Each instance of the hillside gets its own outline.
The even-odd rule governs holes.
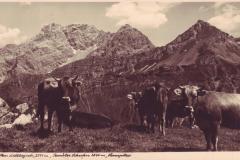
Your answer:
[[[22,128],[7,129],[1,128],[0,131],[0,151],[3,152],[75,152],[187,152],[191,151],[198,152],[205,151],[205,138],[199,129],[192,129],[175,127],[171,129],[166,129],[166,136],[159,136],[157,132],[153,134],[149,134],[143,133],[136,129],[135,125],[121,126],[117,125],[112,128],[100,129],[75,128],[73,132],[69,132],[65,127],[62,133],[55,133],[45,138],[39,138],[36,133],[38,124],[32,124]],[[239,131],[222,128],[220,131],[219,136],[219,151],[239,151]]]
[[[239,84],[236,82],[239,80],[240,58],[240,47],[235,38],[222,31],[206,22],[200,20],[183,33],[176,37],[177,38],[165,46],[156,48],[156,49],[144,54],[146,55],[151,55],[152,62],[144,59],[140,66],[139,62],[135,67],[134,75],[148,74],[155,75],[163,80],[175,80],[175,83],[191,83],[200,84],[207,88],[207,89],[231,92],[239,91]],[[128,71],[125,76],[129,76]]]

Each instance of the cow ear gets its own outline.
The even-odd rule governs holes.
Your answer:
[[[182,94],[182,90],[178,88],[173,90],[175,91],[174,92],[175,94],[180,96]]]
[[[207,92],[208,91],[204,90],[199,89],[198,91],[197,89],[197,95],[200,96],[204,96]]]
[[[54,77],[52,78],[58,82],[62,79]]]
[[[76,81],[78,77],[78,75],[76,75],[73,79],[73,81]]]
[[[82,84],[82,82],[81,81],[77,81],[75,82],[76,86],[81,86]]]
[[[185,87],[181,85],[180,84],[179,88],[184,89]]]

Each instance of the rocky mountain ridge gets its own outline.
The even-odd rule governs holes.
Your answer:
[[[1,68],[0,73],[1,81],[8,77],[11,77],[13,71],[16,75],[16,73],[44,74],[48,73],[60,66],[75,60],[85,58],[88,53],[92,51],[96,48],[103,42],[105,38],[109,33],[99,30],[93,26],[76,24],[65,26],[59,24],[51,23],[53,24],[46,25],[41,29],[40,33],[35,36],[27,41],[19,45],[14,45],[10,44],[0,49],[0,56],[1,54],[0,63]]]

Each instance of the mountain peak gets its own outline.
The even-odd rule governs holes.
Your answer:
[[[135,54],[154,48],[154,46],[147,36],[146,36],[140,31],[135,28],[134,28],[128,24],[125,25],[120,27],[118,31],[117,32],[110,35],[108,39],[107,37],[105,44],[104,42],[103,45],[96,50],[90,54],[90,56],[94,55],[94,56],[98,55],[103,56],[122,55],[126,55]]]
[[[211,25],[209,23],[200,19],[196,22],[196,24],[201,25]]]
[[[170,43],[169,43],[170,45],[175,44],[184,43],[187,41],[197,41],[205,39],[217,39],[222,40],[230,37],[232,36],[228,36],[230,35],[224,32],[212,25],[207,22],[206,22],[202,20],[199,20],[187,30],[183,33],[178,36],[177,37],[177,38]]]
[[[118,31],[119,33],[119,31],[130,30],[134,29],[131,25],[127,24],[126,24],[122,26],[121,26]]]
[[[79,30],[84,31],[99,31],[95,26],[86,24],[71,24],[65,27],[65,29]]]
[[[207,37],[220,35],[224,37],[228,37],[230,35],[222,31],[216,27],[210,24],[209,23],[202,20],[198,20],[190,29],[185,32],[189,32],[187,31],[191,32],[195,32],[195,34],[197,33],[201,37]]]
[[[44,25],[41,30],[41,31],[46,32],[51,32],[56,31],[61,29],[63,27],[59,24],[55,23],[49,23],[51,24]]]

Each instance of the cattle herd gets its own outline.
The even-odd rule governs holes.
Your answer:
[[[203,90],[202,88],[192,85],[180,85],[174,88],[170,89],[161,83],[155,83],[147,87],[142,92],[132,92],[126,95],[129,102],[129,113],[130,117],[129,121],[132,122],[136,110],[139,114],[140,124],[148,133],[153,132],[156,124],[158,124],[159,132],[163,135],[165,135],[165,126],[172,127],[173,125],[174,118],[178,117],[182,118],[186,117],[189,121],[189,127],[198,126],[203,131],[207,144],[207,150],[211,150],[213,145],[213,150],[217,151],[219,125],[230,128],[240,128],[240,94],[235,94]],[[76,106],[79,99],[79,91],[78,86],[81,86],[81,81],[77,81],[77,76],[73,78],[69,77],[64,77],[60,79],[52,78],[48,78],[46,79],[38,85],[38,114],[40,117],[40,130],[43,130],[44,110],[44,106],[47,106],[48,110],[48,131],[51,131],[51,121],[53,112],[56,111],[58,119],[58,132],[61,132],[61,127],[62,123],[66,123],[69,127],[69,130],[72,130],[72,111]]]

